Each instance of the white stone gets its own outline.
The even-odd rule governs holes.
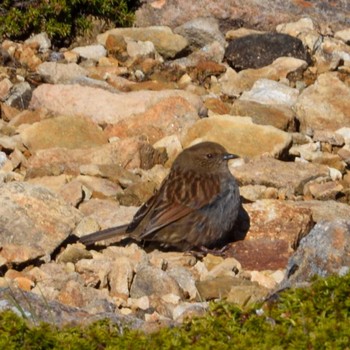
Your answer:
[[[97,61],[102,57],[108,56],[107,55],[107,51],[103,45],[97,44],[98,45],[93,45],[78,47],[74,48],[72,51],[77,53],[82,57],[87,59],[91,59]]]
[[[348,145],[350,145],[350,127],[343,127],[335,131],[336,134],[341,135],[344,139],[345,143]]]
[[[240,99],[252,101],[264,104],[281,104],[289,106],[293,106],[295,104],[299,94],[299,91],[296,89],[272,80],[266,79],[258,79],[254,84],[251,90],[247,91],[243,93]]]
[[[333,168],[329,168],[329,174],[332,180],[332,181],[341,180],[342,178],[342,173],[337,169]]]
[[[345,29],[338,31],[334,34],[334,38],[341,40],[346,43],[350,42],[350,28],[346,28],[348,29]]]
[[[47,51],[51,46],[51,41],[49,38],[47,33],[45,32],[38,34],[32,36],[25,41],[26,44],[37,43],[39,46],[39,50],[43,52]]]

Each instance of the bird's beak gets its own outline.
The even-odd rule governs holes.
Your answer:
[[[234,154],[227,153],[225,154],[224,154],[223,158],[224,160],[228,160],[232,159],[239,158],[239,156]]]

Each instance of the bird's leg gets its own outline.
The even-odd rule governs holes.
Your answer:
[[[211,254],[217,256],[222,256],[227,249],[229,248],[229,244],[227,244],[222,247],[223,248],[217,249],[210,249],[204,246],[202,246],[198,247],[200,252],[207,254]]]

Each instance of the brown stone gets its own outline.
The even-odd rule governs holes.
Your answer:
[[[217,115],[209,118],[205,118],[198,121],[190,128],[183,140],[183,145],[187,146],[196,140],[217,142],[223,145],[229,151],[242,157],[247,156],[252,156],[264,154],[270,154],[277,157],[287,150],[291,143],[291,139],[290,135],[271,126],[263,126],[252,123],[250,118],[233,117],[228,115]]]

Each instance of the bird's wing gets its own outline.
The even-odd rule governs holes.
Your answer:
[[[135,221],[135,228],[147,215],[147,223],[140,234],[140,239],[147,239],[154,233],[160,229],[190,214],[191,213],[208,205],[216,200],[219,189],[213,191],[213,187],[220,186],[219,179],[205,182],[208,186],[206,189],[202,178],[193,176],[189,178],[183,175],[172,174],[171,182],[176,186],[170,189],[163,184],[169,181],[164,182],[159,191],[147,202],[140,209],[132,223]]]

